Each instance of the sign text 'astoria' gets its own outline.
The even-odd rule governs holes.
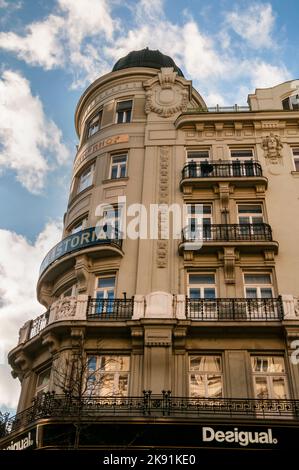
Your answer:
[[[107,242],[108,238],[112,242],[118,240],[117,236],[111,237],[111,240],[107,235],[101,238],[99,228],[95,227],[91,227],[83,230],[77,233],[75,233],[67,237],[62,240],[51,249],[46,256],[43,261],[40,268],[40,274],[52,263],[64,255],[80,249],[102,244]]]

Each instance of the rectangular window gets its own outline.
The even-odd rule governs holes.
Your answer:
[[[255,397],[259,399],[288,399],[287,380],[285,366],[283,357],[275,356],[251,356],[251,365],[254,385]]]
[[[212,206],[209,204],[187,204],[187,225],[186,229],[189,237],[193,237],[204,240],[211,239],[212,233],[211,234],[212,216]]]
[[[199,163],[205,160],[208,160],[210,156],[209,154],[209,150],[205,149],[207,150],[187,150],[187,163],[189,163],[193,161],[195,162],[199,162]]]
[[[189,298],[194,299],[216,299],[216,294],[215,275],[207,273],[199,273],[197,274],[189,274],[188,290],[188,294]]]
[[[48,392],[49,388],[51,372],[51,368],[49,368],[39,373],[37,378],[36,389],[36,396],[42,393],[44,393]]]
[[[95,295],[96,299],[95,309],[94,313],[100,315],[113,313],[114,308],[115,288],[116,279],[115,276],[102,276],[97,278]]]
[[[132,105],[132,100],[128,100],[126,101],[120,101],[117,103],[116,110],[116,123],[127,123],[131,121]]]
[[[111,158],[111,167],[110,178],[113,179],[121,178],[126,177],[127,169],[127,154],[123,154],[119,155],[113,155]]]
[[[128,395],[130,364],[130,357],[124,355],[120,356],[112,355],[105,355],[101,356],[89,356],[88,359],[87,386],[88,394],[103,397],[124,397]]]
[[[269,273],[244,273],[245,294],[246,298],[251,299],[265,299],[273,297],[273,289],[272,285],[271,276]]]
[[[231,149],[230,154],[232,162],[232,168],[233,176],[254,176],[254,170],[252,160],[253,162],[254,156],[253,149],[248,148],[246,149]]]
[[[69,233],[73,234],[77,233],[85,229],[87,225],[87,217],[86,217],[82,219],[71,228],[71,232]]]
[[[61,299],[72,296],[76,296],[76,284],[73,284],[72,286],[68,288],[64,291],[61,293],[60,298]]]
[[[98,238],[114,239],[122,239],[122,206],[108,206],[107,209],[103,209],[101,218],[100,220]]]
[[[91,185],[93,181],[94,165],[90,165],[88,168],[83,171],[79,177],[78,189],[77,193],[79,193]]]
[[[299,147],[295,147],[297,148],[292,148],[293,157],[294,161],[295,171],[299,171]]]
[[[253,149],[248,148],[246,149],[231,149],[230,152],[231,158],[233,161],[238,159],[239,160],[249,160],[254,158]]]
[[[220,356],[206,355],[191,355],[189,358],[189,393],[191,397],[208,398],[221,398],[223,395],[223,384],[222,361]]]
[[[260,204],[238,204],[238,219],[240,226],[241,224],[240,231],[240,235],[248,236],[251,235],[263,235],[264,231],[264,224],[263,226],[264,221],[262,205]]]
[[[101,126],[102,114],[102,110],[94,116],[87,124],[87,135],[88,139],[90,137],[100,130]]]

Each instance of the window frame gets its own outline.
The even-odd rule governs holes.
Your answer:
[[[110,162],[109,175],[109,179],[114,181],[122,178],[126,178],[128,173],[128,152],[126,151],[124,152],[120,152],[114,153],[110,155]],[[118,158],[119,157],[126,157],[125,164],[125,175],[121,177],[121,163],[114,164],[113,161],[114,158]],[[117,175],[116,177],[112,177],[112,173],[114,165],[117,169]]]
[[[262,297],[261,292],[262,288],[271,290],[272,294],[272,298],[274,298],[274,292],[275,292],[273,280],[273,276],[271,272],[263,271],[265,272],[259,271],[255,272],[251,271],[243,271],[242,276],[243,274],[243,277],[244,295],[246,299],[259,299],[257,300],[269,298],[270,297]],[[245,276],[247,275],[266,275],[270,277],[270,282],[269,284],[263,283],[246,283]],[[256,289],[257,297],[248,297],[247,294],[247,289]]]
[[[78,181],[76,194],[78,195],[79,194],[85,190],[93,185],[94,174],[95,170],[95,163],[93,162],[85,167],[78,175]],[[81,179],[83,176],[89,169],[90,171],[90,184],[87,185],[82,188],[81,185]]]
[[[68,230],[69,234],[72,235],[78,233],[83,230],[87,228],[88,220],[88,215],[85,216],[78,220],[73,223]],[[77,230],[76,229],[81,225],[81,229]]]
[[[208,299],[213,299],[213,297],[208,297],[202,296],[202,292],[204,294],[205,290],[208,289],[214,289],[214,298],[217,299],[217,283],[216,274],[215,272],[207,271],[201,271],[197,272],[193,271],[191,271],[187,273],[187,295],[189,299],[191,299],[190,290],[191,288],[198,289],[200,292],[200,297],[196,298],[201,300]],[[190,277],[193,276],[202,276],[213,276],[214,278],[214,283],[203,283],[203,282],[191,284],[190,281]]]
[[[86,126],[86,139],[89,139],[94,135],[101,130],[102,119],[103,115],[103,109],[100,109],[87,121]],[[98,126],[97,130],[91,133],[90,132],[92,122],[96,119],[97,117]]]
[[[186,204],[187,208],[186,215],[185,226],[189,234],[196,233],[196,231],[191,228],[196,226],[199,220],[199,228],[203,227],[202,235],[206,240],[212,238],[211,226],[213,223],[213,203],[204,203],[206,202],[201,203],[187,202]],[[196,214],[196,206],[203,206],[203,210],[202,213]],[[204,212],[206,206],[210,208],[210,212]],[[192,207],[195,207],[195,213],[192,214]],[[195,220],[195,225],[190,221]],[[189,208],[191,210],[189,213]]]
[[[102,354],[87,354],[87,359],[88,365],[91,358],[95,358],[96,360],[95,369],[94,369],[95,382],[98,381],[99,385],[95,385],[96,396],[105,397],[125,397],[129,396],[130,389],[131,363],[131,354],[122,354],[110,353],[109,352]],[[102,358],[106,358],[114,359],[112,358],[128,358],[128,369],[124,370],[120,369],[114,370],[107,370],[103,369],[101,364]],[[112,390],[109,395],[105,394],[101,394],[101,377],[105,375],[114,375]],[[126,394],[121,394],[115,392],[117,388],[119,392],[119,387],[120,379],[119,381],[121,375],[127,375],[127,381]],[[91,393],[87,383],[86,387],[88,395],[92,396],[92,390]],[[88,374],[93,374],[92,369],[87,366]],[[88,376],[87,379],[88,382]]]
[[[243,222],[243,224],[247,224],[247,223],[252,225],[257,224],[265,223],[264,207],[262,202],[245,202],[241,201],[243,202],[237,202],[237,206],[238,224],[241,225],[240,218],[245,218],[246,216],[249,220],[249,222]],[[261,213],[257,212],[249,211],[243,214],[239,212],[239,207],[242,206],[259,206],[261,209]],[[258,217],[262,218],[262,222],[253,222],[253,217]]]
[[[37,374],[35,389],[35,394],[36,398],[39,394],[43,393],[47,393],[49,391],[51,378],[52,372],[52,368],[53,367],[49,366],[35,373]],[[39,377],[43,374],[47,373],[48,372],[49,372],[49,376],[48,381],[46,384],[47,385],[40,386],[38,385],[39,379]]]
[[[188,356],[188,395],[190,398],[215,399],[224,397],[224,363],[222,354],[213,354],[211,353],[207,354],[201,353],[197,354],[191,353]],[[206,357],[219,358],[220,360],[220,371],[218,372],[210,370],[205,371],[195,370],[191,370],[191,358],[197,358],[201,357],[208,358]],[[220,376],[221,380],[221,397],[217,397],[209,396],[207,392],[208,392],[208,382],[209,378],[214,376]],[[192,374],[195,375],[200,375],[204,377],[203,383],[204,387],[204,392],[205,392],[204,396],[200,395],[191,395],[191,378]]]
[[[133,108],[133,98],[129,99],[122,99],[116,100],[115,117],[115,124],[124,124],[132,122]],[[131,107],[120,111],[117,110],[119,104],[125,102],[131,102]],[[119,121],[119,116],[121,112],[122,114],[122,119],[123,120]],[[127,114],[129,111],[129,118],[127,118],[128,114]]]
[[[290,395],[289,386],[288,375],[287,373],[285,356],[277,354],[265,354],[264,352],[260,354],[255,353],[250,355],[250,366],[252,378],[254,397],[261,400],[266,399],[272,400],[274,399],[278,399],[280,398],[275,398],[274,394],[273,379],[276,377],[285,379],[284,380],[285,396],[286,397],[282,399],[289,399]],[[263,359],[267,358],[279,358],[283,360],[284,372],[254,371],[253,366],[253,358],[259,358]],[[266,398],[259,398],[257,393],[256,380],[254,380],[258,377],[266,378],[266,382],[268,397]]]
[[[202,148],[198,147],[200,148],[187,148],[186,151],[185,159],[186,163],[190,163],[194,162],[195,163],[199,163],[212,160],[211,159],[211,149],[210,147],[206,147]],[[200,153],[202,152],[207,152],[207,156],[200,157],[196,157],[193,159],[189,158],[188,154],[191,153]]]

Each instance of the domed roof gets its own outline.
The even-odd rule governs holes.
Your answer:
[[[161,69],[161,67],[173,67],[178,74],[180,76],[184,77],[183,73],[177,66],[172,58],[168,56],[163,54],[158,50],[151,50],[147,48],[137,51],[133,51],[128,54],[124,57],[119,59],[115,64],[112,70],[112,72],[128,68],[135,67],[146,67],[158,69]]]

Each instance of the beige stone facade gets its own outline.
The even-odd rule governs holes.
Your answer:
[[[267,89],[259,89],[248,97],[248,108],[209,108],[190,82],[169,67],[162,68],[132,67],[112,72],[96,80],[83,94],[76,109],[75,120],[79,143],[74,165],[69,201],[64,220],[63,242],[52,251],[43,264],[37,288],[38,299],[45,307],[47,314],[23,326],[18,346],[10,352],[9,360],[14,372],[23,382],[18,413],[30,407],[40,388],[41,374],[49,369],[61,354],[71,355],[77,337],[84,337],[84,353],[89,357],[128,357],[129,370],[121,369],[122,381],[114,376],[110,395],[140,397],[145,390],[162,397],[162,391],[171,391],[171,396],[219,401],[240,399],[245,410],[246,399],[276,400],[276,404],[295,406],[299,397],[299,366],[296,362],[299,336],[299,253],[298,244],[299,222],[299,126],[299,110],[292,97],[299,94],[299,79]],[[149,214],[151,204],[177,204],[179,208],[187,207],[186,226],[203,219],[201,250],[194,247],[188,229],[178,238],[163,239],[160,222],[157,238],[103,238],[99,244],[93,230],[101,221],[99,205],[115,206],[125,199],[126,210],[133,204],[142,204]],[[46,376],[44,391],[58,391],[51,373]],[[219,420],[227,424],[233,423],[231,417],[218,415]],[[126,227],[136,215],[127,211]],[[266,423],[280,416],[274,414],[264,417]],[[127,228],[118,221],[119,232]],[[118,209],[124,218],[125,205]],[[296,424],[288,415],[285,422]],[[199,206],[204,212],[198,219]],[[252,422],[261,424],[256,415]],[[170,418],[176,424],[177,417]],[[201,419],[193,417],[195,423]]]

